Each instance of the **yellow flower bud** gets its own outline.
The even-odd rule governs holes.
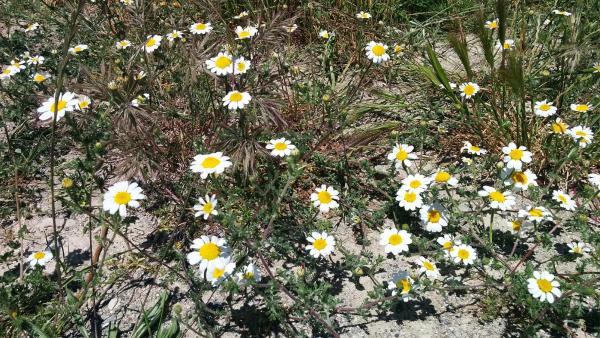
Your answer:
[[[67,177],[64,177],[62,181],[62,187],[66,189],[71,188],[73,185],[73,180]]]

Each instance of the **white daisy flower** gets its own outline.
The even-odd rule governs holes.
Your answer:
[[[337,200],[339,200],[339,192],[332,187],[324,184],[320,188],[316,188],[315,192],[311,194],[310,198],[313,203],[314,207],[319,207],[320,212],[324,213],[329,212],[330,209],[334,209],[339,207]]]
[[[297,24],[293,24],[290,26],[286,26],[284,27],[287,33],[293,33],[296,29],[297,31],[298,26]]]
[[[531,186],[538,186],[537,181],[536,182],[537,176],[532,171],[528,169],[525,171],[519,171],[507,168],[504,168],[500,176],[505,180],[504,183],[507,187],[508,186],[512,185],[515,189],[519,189],[525,191]]]
[[[480,88],[477,83],[469,82],[468,83],[464,83],[459,86],[460,94],[463,98],[469,99],[480,91]]]
[[[483,149],[478,146],[473,145],[468,141],[464,141],[463,144],[463,148],[462,146],[461,151],[465,151],[469,154],[476,155],[483,155],[487,153],[487,150]]]
[[[568,17],[572,15],[572,13],[567,11],[564,11],[555,9],[555,10],[551,11],[553,12],[553,14],[564,16],[567,16]]]
[[[496,209],[503,210],[507,210],[516,203],[515,198],[510,191],[504,191],[506,192],[499,191],[492,187],[488,186],[484,186],[482,190],[478,192],[478,195],[482,197],[488,197],[490,207]]]
[[[204,23],[202,22],[198,22],[193,24],[189,27],[189,29],[192,34],[199,35],[207,34],[211,32],[213,28],[211,23],[209,22]]]
[[[134,182],[130,183],[127,181],[120,181],[109,187],[103,198],[103,210],[108,212],[112,215],[118,212],[121,217],[127,217],[127,207],[136,208],[140,206],[139,200],[145,199],[142,189]]]
[[[455,247],[451,252],[451,256],[455,263],[461,263],[465,265],[471,265],[477,257],[476,251],[473,247],[464,244],[460,244]]]
[[[183,36],[183,32],[176,30],[174,30],[165,35],[167,36],[167,39],[168,41],[172,42],[177,39],[181,39]]]
[[[38,113],[40,113],[39,119],[43,121],[48,120],[52,120],[56,114],[56,121],[58,121],[64,116],[66,112],[70,112],[74,110],[77,104],[76,95],[71,92],[66,92],[61,94],[58,101],[58,104],[55,105],[54,96],[47,99],[37,110]]]
[[[430,182],[430,178],[424,176],[420,174],[414,175],[409,175],[401,181],[402,187],[401,189],[405,190],[409,190],[418,193],[420,193],[426,190]]]
[[[496,18],[496,19],[490,21],[486,21],[484,26],[489,29],[491,30],[498,29],[499,25],[499,19]]]
[[[589,173],[591,174],[588,174],[588,182],[596,187],[596,189],[600,189],[600,174],[593,173]]]
[[[50,260],[52,260],[53,256],[52,252],[48,250],[44,251],[40,251],[34,252],[29,256],[27,260],[32,268],[33,267],[37,265],[44,267]]]
[[[356,14],[356,18],[361,19],[370,19],[372,17],[371,14],[363,11],[360,11],[360,12]]]
[[[277,156],[284,157],[289,156],[294,149],[296,149],[295,145],[292,144],[291,141],[287,140],[284,138],[280,138],[278,139],[274,139],[270,140],[266,147],[267,149],[271,150],[271,155],[277,157]]]
[[[387,53],[388,46],[382,43],[377,42],[373,41],[370,41],[365,48],[367,57],[375,63],[379,63],[387,61],[391,57]]]
[[[415,210],[421,207],[423,203],[422,199],[419,193],[405,188],[400,188],[397,193],[395,200],[399,202],[399,206],[403,208],[408,211]]]
[[[31,57],[27,59],[27,64],[30,65],[39,65],[43,64],[45,59],[43,56],[37,55],[35,56],[31,56]]]
[[[242,109],[250,103],[252,96],[247,92],[242,92],[234,90],[228,93],[222,100],[224,106],[228,107],[228,109],[233,110]]]
[[[395,163],[396,168],[401,168],[403,164],[409,168],[412,164],[412,160],[417,160],[417,155],[413,153],[414,147],[410,145],[404,144],[396,144],[390,154],[388,154],[387,158]]]
[[[591,252],[591,248],[585,243],[580,241],[578,242],[574,241],[574,242],[569,243],[566,245],[570,248],[569,253],[571,253],[575,255],[583,255]]]
[[[37,83],[41,83],[50,78],[51,78],[51,75],[49,73],[45,72],[37,72],[32,76],[32,80]]]
[[[145,53],[151,53],[155,51],[160,45],[162,40],[162,36],[158,35],[150,35],[152,36],[148,36],[146,41],[143,47],[141,48],[147,52]]]
[[[420,214],[421,222],[425,230],[431,232],[441,232],[443,227],[447,226],[448,222],[447,215],[444,208],[439,204],[436,203],[432,205],[427,205],[423,206],[420,210]]]
[[[388,228],[383,231],[380,235],[380,239],[379,244],[384,246],[384,250],[386,254],[390,253],[394,255],[398,255],[402,252],[409,251],[408,245],[412,243],[411,234],[404,230],[399,230],[395,228]]]
[[[518,215],[519,217],[528,219],[528,220],[533,222],[552,221],[553,219],[551,213],[545,208],[541,206],[531,207],[533,206],[527,206],[526,210],[519,210]]]
[[[561,207],[567,210],[574,211],[576,207],[576,203],[575,202],[570,195],[567,194],[560,190],[554,190],[552,196],[553,200],[554,200],[559,203]]]
[[[85,44],[81,44],[77,45],[68,49],[68,52],[73,55],[76,55],[85,50],[89,49],[89,46]]]
[[[205,198],[199,197],[199,204],[194,205],[193,208],[196,212],[195,213],[195,217],[198,217],[202,216],[206,221],[210,215],[218,215],[218,211],[216,209],[218,201],[215,194],[211,195],[213,196],[206,195]]]
[[[259,283],[262,279],[262,275],[260,270],[254,263],[250,263],[242,268],[242,270],[235,275],[235,279],[237,283],[241,286],[246,285],[252,282]]]
[[[589,127],[581,126],[576,126],[567,130],[567,134],[571,136],[574,141],[578,143],[580,147],[585,148],[588,144],[592,142],[594,135],[592,131]]]
[[[561,118],[556,118],[556,119],[551,125],[551,129],[554,134],[563,134],[567,133],[569,126],[568,124],[564,122]]]
[[[307,237],[307,240],[310,244],[306,246],[306,250],[308,250],[310,255],[314,257],[314,258],[325,257],[331,254],[334,250],[336,242],[334,237],[329,235],[325,232],[317,233],[319,232],[312,232],[310,236]]]
[[[430,177],[430,182],[436,184],[447,184],[451,186],[457,186],[458,182],[458,179],[453,176],[448,172],[440,169]]]
[[[235,30],[236,35],[238,40],[244,39],[248,39],[256,35],[257,31],[257,27],[253,26],[248,26],[244,28],[240,27],[242,26],[237,26]]]
[[[583,104],[575,103],[570,105],[570,109],[573,111],[582,113],[585,112],[591,111],[594,107],[593,106],[588,104]]]
[[[250,68],[251,64],[250,60],[247,60],[243,57],[241,57],[235,60],[234,71],[233,73],[236,75],[241,74],[245,74],[248,70]]]
[[[88,109],[91,104],[91,99],[87,96],[83,95],[79,95],[77,99],[77,104],[76,109],[82,111]]]
[[[424,274],[429,278],[434,279],[438,278],[440,275],[440,273],[436,265],[433,261],[426,258],[422,256],[419,256],[416,262],[419,266],[419,273]]]
[[[115,44],[115,47],[120,50],[124,50],[130,47],[133,44],[128,40],[124,39],[124,40],[117,41]]]
[[[235,268],[235,263],[230,261],[230,257],[219,257],[214,260],[206,270],[206,280],[212,284],[212,286],[218,286],[228,278],[233,272]]]
[[[517,147],[514,142],[510,142],[508,146],[503,147],[502,150],[505,155],[504,158],[504,162],[506,162],[508,168],[513,168],[519,172],[522,168],[522,163],[530,163],[532,160],[532,153],[528,151],[526,147],[524,146]]]
[[[189,264],[192,265],[200,264],[199,269],[202,274],[208,269],[213,266],[218,258],[228,258],[230,255],[230,250],[226,243],[225,239],[215,236],[208,236],[204,235],[199,238],[195,239],[190,247],[193,251],[187,254],[187,259]]]
[[[207,68],[212,72],[218,75],[225,75],[230,74],[234,72],[233,57],[229,53],[223,52],[219,52],[217,56],[210,59],[206,61]]]
[[[241,13],[233,17],[235,19],[240,19],[249,15],[250,14],[246,11],[242,11]]]
[[[549,303],[554,303],[555,297],[559,297],[563,294],[559,289],[560,285],[558,281],[554,280],[554,276],[546,271],[541,272],[537,271],[533,271],[533,278],[530,278],[527,280],[528,284],[528,290],[535,298],[539,298],[540,301],[546,301]]]
[[[392,290],[391,291],[392,296],[396,296],[399,292],[403,301],[406,302],[409,300],[409,295],[411,291],[414,281],[409,275],[408,273],[403,271],[404,272],[400,272],[392,274],[392,278],[390,282],[388,282],[388,290]]]
[[[24,31],[27,32],[31,32],[36,30],[40,27],[39,23],[35,22],[34,23],[28,24],[25,29]]]
[[[547,102],[547,100],[542,100],[544,101],[538,101],[536,102],[534,107],[535,115],[542,117],[548,117],[553,115],[556,114],[557,108],[558,107],[554,106],[551,102]]]
[[[496,48],[499,50],[509,50],[514,48],[515,44],[514,40],[512,39],[507,39],[502,43],[499,41],[497,41],[497,43]]]
[[[460,240],[453,238],[455,237],[449,234],[445,234],[444,236],[440,237],[437,238],[437,243],[440,244],[445,253],[446,256],[451,257],[452,252],[455,250],[456,246],[462,244]]]
[[[193,161],[190,167],[192,171],[196,173],[200,173],[202,179],[206,179],[210,174],[219,174],[223,173],[225,169],[231,166],[230,157],[224,156],[222,152],[214,152],[216,153],[204,154],[200,154],[195,156]]]
[[[329,32],[325,30],[321,30],[319,33],[319,36],[324,39],[329,39],[329,38],[334,36],[335,34],[333,32]]]
[[[513,234],[515,234],[515,235],[520,233],[523,227],[523,221],[522,221],[518,219],[515,219],[511,220],[507,220],[505,223],[506,228]]]

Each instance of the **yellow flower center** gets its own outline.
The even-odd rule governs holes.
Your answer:
[[[543,104],[539,106],[539,109],[543,111],[547,111],[551,109],[549,108],[552,107],[548,104]]]
[[[506,198],[503,194],[503,193],[498,191],[494,191],[489,194],[489,198],[494,201],[502,203],[503,202],[507,199]]]
[[[408,157],[408,153],[405,151],[401,149],[396,153],[396,158],[398,161],[402,161],[407,159]]]
[[[372,47],[372,52],[375,56],[380,57],[385,54],[385,48],[381,45],[378,44]]]
[[[478,152],[482,149],[480,147],[476,146],[471,146],[470,149],[472,152]]]
[[[396,287],[403,290],[400,292],[404,294],[410,292],[411,286],[410,281],[407,279],[402,279],[397,282]]]
[[[509,155],[512,160],[521,160],[521,157],[522,159],[524,153],[523,150],[519,149],[514,149],[510,151]]]
[[[274,144],[274,149],[281,151],[286,150],[287,148],[287,144],[283,142],[278,142]]]
[[[246,64],[243,62],[241,62],[237,64],[237,69],[239,72],[243,72],[246,68]]]
[[[508,42],[504,42],[503,47],[505,49],[510,49],[511,47],[511,46]]]
[[[442,246],[443,248],[443,249],[447,250],[451,250],[453,246],[453,245],[452,241],[446,241],[448,242],[444,242]]]
[[[429,261],[425,260],[422,263],[424,268],[430,271],[433,271],[434,270],[434,266]]]
[[[74,51],[77,52],[83,51],[81,50],[83,49],[79,46],[75,46],[77,47],[74,47]]]
[[[439,183],[447,182],[451,177],[451,176],[448,172],[442,171],[441,171],[437,173],[435,177],[435,181]]]
[[[563,134],[566,132],[567,126],[565,123],[559,122],[555,122],[553,123],[552,124],[552,128],[554,133]]]
[[[241,93],[236,91],[237,92],[232,93],[230,97],[230,101],[233,102],[238,102],[242,101],[243,97]]]
[[[206,24],[202,23],[199,23],[195,25],[195,29],[201,31],[206,29]]]
[[[551,292],[553,288],[551,282],[545,279],[538,279],[537,282],[537,284],[540,290],[545,293]]]
[[[86,101],[82,101],[78,103],[78,105],[80,109],[84,109],[88,107],[90,103],[90,101],[84,100]]]
[[[575,106],[575,110],[579,112],[586,112],[589,108],[589,106],[584,104],[580,104]]]
[[[522,172],[515,172],[514,174],[513,172],[512,178],[514,182],[524,185],[528,183],[528,179],[526,175]]]
[[[247,280],[250,280],[254,278],[254,273],[252,271],[248,271],[243,274],[243,278]]]
[[[213,260],[220,256],[221,250],[218,245],[215,244],[215,243],[210,242],[203,244],[199,249],[199,253],[203,260]]]
[[[323,204],[327,204],[331,202],[332,200],[332,196],[329,192],[325,191],[320,191],[317,196],[319,201]]]
[[[156,45],[156,40],[153,38],[151,38],[147,40],[145,45],[146,45],[147,49],[148,48],[152,47]]]
[[[583,248],[577,245],[573,247],[573,252],[577,254],[583,254]]]
[[[433,223],[437,223],[439,222],[441,218],[441,214],[439,211],[435,210],[432,210],[428,211],[428,222]]]
[[[492,21],[488,26],[488,28],[492,29],[496,29],[498,27],[498,23],[496,21]]]
[[[522,224],[520,222],[516,221],[512,221],[511,223],[513,231],[517,231],[516,232],[520,231]]]
[[[5,68],[2,73],[5,75],[6,75],[10,74],[11,70],[10,68]]]
[[[213,211],[213,204],[210,202],[208,202],[204,204],[202,208],[203,212],[209,214]]]
[[[468,95],[472,95],[474,94],[476,89],[473,85],[469,84],[467,84],[464,88],[463,90],[464,94]]]
[[[218,166],[221,162],[218,158],[210,156],[204,159],[201,164],[203,166],[201,167],[212,169]]]
[[[414,181],[411,181],[409,185],[412,189],[416,189],[420,187],[421,185],[421,181],[417,180],[412,180]]]
[[[559,194],[561,195],[558,195],[559,200],[564,203],[567,203],[567,197],[565,195]]]
[[[416,193],[412,192],[406,192],[404,195],[404,200],[410,203],[412,203],[416,201],[417,197]]]
[[[213,279],[217,279],[222,277],[224,275],[225,271],[225,269],[223,268],[214,268],[212,275]]]
[[[240,32],[239,31],[238,36],[240,38],[246,38],[250,37],[250,32],[245,30]]]
[[[529,211],[529,215],[533,216],[534,217],[542,217],[543,215],[543,214],[542,210],[534,208]]]
[[[47,78],[43,75],[38,73],[39,74],[35,74],[34,78],[33,78],[35,82],[39,82],[38,83],[43,81]]]
[[[586,137],[588,136],[586,132],[581,130],[579,130],[575,132],[576,135],[580,137]]]
[[[388,239],[388,243],[394,246],[399,245],[403,242],[402,236],[401,236],[398,234],[392,234]]]
[[[115,194],[114,201],[115,203],[120,205],[124,205],[131,201],[132,197],[130,193],[125,191],[120,191],[122,192],[118,192]]]
[[[470,252],[466,249],[460,249],[457,254],[457,255],[461,260],[465,260],[469,258],[470,256]]]
[[[402,52],[403,48],[401,45],[395,45],[394,47],[394,51],[395,53],[399,53]]]
[[[216,58],[215,65],[216,67],[222,69],[229,67],[231,65],[232,61],[229,57],[223,55]]]
[[[313,246],[316,250],[320,251],[324,249],[327,245],[326,239],[320,238],[318,239],[317,239],[313,242]]]
[[[58,105],[52,103],[50,108],[50,112],[55,113],[57,112],[57,107],[59,112],[60,111],[66,108],[67,104],[67,101],[63,100],[59,100]]]
[[[46,254],[44,253],[46,252],[36,252],[33,254],[33,258],[36,260],[40,260],[44,258]]]

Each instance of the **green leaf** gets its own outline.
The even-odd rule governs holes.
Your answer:
[[[154,331],[156,332],[161,323],[164,313],[168,298],[168,292],[163,290],[158,301],[152,308],[144,313],[138,322],[132,333],[131,337],[134,338],[150,337]]]
[[[162,328],[158,333],[156,337],[159,338],[175,338],[180,336],[180,328],[179,323],[177,319],[172,319],[171,324],[166,328]]]

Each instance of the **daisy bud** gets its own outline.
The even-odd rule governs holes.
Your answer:
[[[328,102],[330,100],[330,96],[328,94],[324,94],[322,97],[322,101],[324,102]]]
[[[67,177],[62,180],[62,187],[66,189],[71,188],[73,185],[73,180]]]
[[[178,315],[182,313],[182,307],[180,303],[177,303],[173,305],[173,312]]]
[[[420,121],[420,126],[422,127],[426,127],[427,125],[427,121]]]
[[[353,272],[355,276],[363,276],[364,274],[364,272],[362,268],[361,267],[357,267]]]
[[[401,225],[402,230],[409,231],[410,229],[409,225],[406,223],[405,223]]]
[[[361,222],[361,218],[360,217],[355,215],[355,216],[352,217],[352,222],[356,224],[360,223]]]
[[[304,267],[298,267],[295,272],[297,277],[302,277],[305,275],[305,271],[306,272]]]
[[[296,148],[292,150],[291,153],[292,156],[298,156],[300,153],[300,151]]]
[[[95,145],[95,149],[98,150],[102,150],[103,146],[101,142],[96,142]]]
[[[496,168],[498,169],[502,169],[504,167],[504,163],[503,161],[499,161],[498,163],[497,161]]]
[[[551,73],[547,70],[543,70],[542,73],[543,76],[549,76],[550,74]]]
[[[396,130],[393,130],[391,133],[392,136],[396,136],[400,133]]]

